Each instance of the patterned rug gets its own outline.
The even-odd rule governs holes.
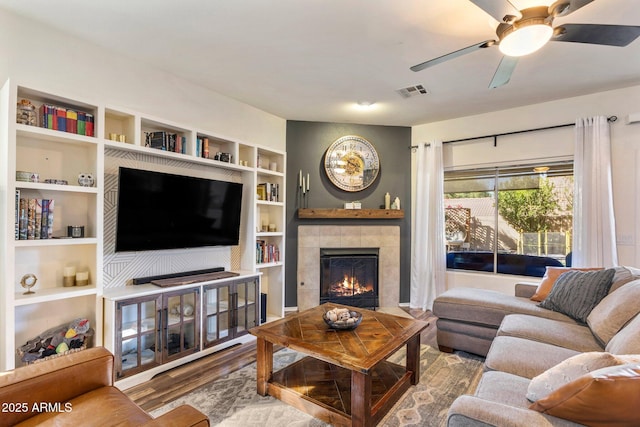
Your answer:
[[[269,396],[264,397],[256,394],[256,365],[253,363],[214,382],[206,385],[150,413],[155,417],[181,404],[188,403],[208,415],[213,426],[272,427],[321,427],[329,425]],[[483,358],[461,352],[453,354],[442,353],[424,344],[421,348],[421,375],[419,384],[410,388],[378,426],[445,426],[447,410],[457,396],[467,393],[473,393],[482,373]],[[274,354],[274,370],[278,370],[304,356],[289,349],[282,349]],[[405,350],[401,349],[388,360],[404,365]]]

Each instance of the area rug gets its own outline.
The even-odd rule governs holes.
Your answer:
[[[156,417],[179,405],[186,403],[191,405],[208,415],[212,426],[273,427],[293,426],[298,427],[323,427],[329,425],[269,396],[264,397],[256,394],[256,365],[253,363],[218,380],[177,399],[166,405],[151,412]],[[421,375],[419,384],[411,387],[378,426],[441,426],[446,425],[447,410],[455,398],[462,394],[473,393],[482,373],[483,358],[461,352],[453,354],[443,353],[423,344],[421,348]],[[277,370],[305,356],[288,349],[283,349],[274,353],[274,370]],[[388,360],[404,365],[405,350],[401,349]]]

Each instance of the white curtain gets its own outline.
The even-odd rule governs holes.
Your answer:
[[[601,116],[590,118],[581,118],[576,121],[575,134],[573,230],[572,266],[581,267],[610,267],[618,265],[616,244],[611,172],[611,153],[610,130],[607,118]]]
[[[444,177],[442,155],[442,141],[437,141],[429,144],[420,144],[417,149],[417,165],[415,221],[412,264],[411,272],[410,307],[424,310],[431,309],[435,297],[445,291],[445,273],[446,269],[445,250],[443,183]]]

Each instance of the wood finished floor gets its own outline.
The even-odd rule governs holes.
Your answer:
[[[154,410],[177,398],[221,377],[256,361],[256,347],[255,342],[237,345],[210,355],[160,374],[144,383],[125,390],[125,394],[134,401],[146,411]],[[430,311],[414,310],[405,309],[409,314],[418,319],[427,321],[431,324],[421,333],[421,343],[429,345],[436,348],[437,344],[436,337],[435,318]]]

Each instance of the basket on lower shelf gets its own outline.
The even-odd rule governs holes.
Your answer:
[[[27,364],[37,363],[57,357],[83,350],[91,346],[91,342],[94,332],[90,327],[87,319],[78,318],[69,323],[46,330],[17,349],[17,353],[21,361]]]

